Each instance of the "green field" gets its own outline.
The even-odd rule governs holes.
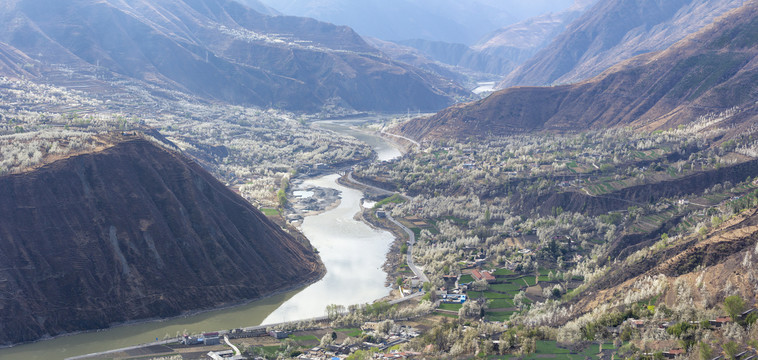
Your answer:
[[[462,304],[456,304],[442,303],[441,305],[440,303],[439,309],[451,311],[455,311],[457,312],[462,306]]]
[[[274,208],[261,208],[260,210],[267,216],[276,216],[280,215],[280,213],[278,209]]]
[[[589,346],[579,353],[573,354],[567,349],[565,349],[558,347],[556,342],[550,341],[536,341],[536,351],[535,353],[520,357],[514,356],[506,356],[502,359],[559,359],[582,360],[587,358],[594,359],[598,358],[599,347],[595,344]],[[613,349],[613,344],[604,344],[602,349]]]
[[[507,283],[490,285],[490,289],[500,292],[504,292],[517,291],[524,287],[523,282],[522,284],[509,282]]]
[[[496,270],[493,274],[493,275],[498,276],[504,276],[515,275],[516,273],[511,270],[504,268],[503,268]]]
[[[486,312],[485,315],[487,320],[492,321],[498,321],[503,322],[509,319],[510,317],[514,312],[509,311],[507,312]]]
[[[511,308],[514,307],[514,303],[513,303],[512,299],[492,299],[488,304],[491,309]]]
[[[461,284],[473,282],[474,280],[472,276],[467,274],[463,274],[465,275],[461,275],[459,279],[459,283]]]
[[[320,341],[320,339],[313,335],[303,335],[301,336],[289,335],[288,338],[292,339],[299,342],[301,341],[305,342],[306,341]]]
[[[456,315],[448,313],[436,311],[432,313],[435,315],[451,318],[456,319],[460,318]]]
[[[400,195],[396,194],[392,195],[379,201],[375,204],[373,208],[376,209],[380,208],[385,205],[389,203],[401,203],[405,202],[405,198],[404,200]]]

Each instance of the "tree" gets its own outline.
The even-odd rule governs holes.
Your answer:
[[[725,298],[723,308],[732,319],[732,321],[736,321],[745,309],[745,301],[738,295],[733,295]]]
[[[713,352],[710,346],[706,343],[701,341],[699,344],[698,348],[699,352],[699,358],[702,360],[708,360],[712,359],[712,356]]]
[[[323,347],[332,344],[333,341],[331,335],[327,333],[328,334],[324,334],[320,341],[320,346]]]
[[[534,353],[536,350],[536,342],[534,338],[532,337],[524,337],[521,342],[521,344],[520,353],[524,355]]]
[[[726,343],[723,345],[723,349],[728,359],[736,359],[736,354],[738,353],[739,347],[737,343],[733,341],[729,341],[731,342]]]

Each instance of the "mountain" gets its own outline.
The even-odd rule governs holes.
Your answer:
[[[154,86],[181,91],[207,99],[239,104],[307,111],[317,111],[327,104],[360,110],[387,111],[438,109],[452,103],[452,98],[467,95],[464,90],[445,79],[388,59],[349,28],[296,17],[263,15],[233,0],[138,0],[126,2],[117,0],[10,0],[0,6],[0,41],[18,49],[50,72],[62,69],[75,73],[98,73],[96,81],[118,81],[124,78],[138,80]]]
[[[487,80],[507,75],[545,46],[555,37],[561,33],[573,20],[578,18],[595,0],[578,0],[570,7],[564,10],[539,15],[499,29],[490,33],[471,46],[460,43],[455,43],[422,39],[413,39],[396,41],[399,47],[391,48],[385,44],[377,44],[374,40],[369,41],[372,45],[376,46],[396,60],[403,61],[415,56],[420,55],[432,60],[459,68],[461,72],[472,72],[479,73]],[[412,60],[411,64],[418,63]],[[403,48],[407,51],[399,51]]]
[[[528,60],[538,51],[549,44],[553,39],[564,31],[567,26],[580,16],[593,4],[594,0],[588,1],[578,1],[570,7],[560,12],[543,14],[499,29],[492,32],[471,46],[471,50],[480,54],[509,60],[514,66],[505,72],[499,74],[506,74],[513,70],[516,66]]]
[[[23,53],[9,45],[0,42],[0,74],[5,74],[6,76],[19,77],[23,77],[27,76],[31,77],[35,77],[39,75],[32,65],[35,62]]]
[[[487,74],[507,74],[517,65],[513,60],[509,58],[477,51],[466,45],[462,44],[416,39],[412,40],[398,41],[400,45],[407,46],[415,49],[426,56],[443,63]]]
[[[578,82],[599,74],[610,67],[622,61],[643,53],[665,49],[690,34],[696,32],[725,13],[741,5],[743,0],[610,0],[598,2],[570,25],[567,29],[550,44],[510,74],[499,84],[500,88],[515,86],[543,86]]]
[[[471,72],[470,70],[458,68],[453,65],[447,64],[431,58],[417,49],[394,42],[381,40],[381,39],[369,37],[363,37],[367,42],[381,51],[394,60],[411,65],[418,68],[438,75],[444,78],[450,79],[460,84],[466,84],[471,82],[470,76],[467,72]]]
[[[638,293],[655,279],[661,292],[655,296],[661,300],[663,304],[672,308],[682,304],[683,292],[689,295],[690,302],[685,304],[693,310],[719,306],[716,301],[726,284],[745,299],[753,299],[758,293],[755,284],[756,269],[755,263],[758,217],[758,209],[752,208],[746,210],[704,234],[688,236],[675,245],[662,248],[651,246],[661,238],[650,239],[636,247],[630,247],[634,251],[628,251],[627,256],[636,250],[650,246],[647,254],[633,260],[626,257],[626,261],[616,261],[601,278],[580,295],[570,301],[572,316],[577,316],[588,313],[603,306],[620,304],[628,294]]]
[[[420,139],[498,135],[544,130],[571,131],[618,126],[643,126],[649,129],[667,128],[693,120],[699,116],[739,106],[750,115],[749,109],[755,110],[758,89],[758,3],[751,2],[736,10],[701,31],[664,51],[641,55],[614,67],[599,76],[578,84],[550,87],[515,87],[499,91],[480,101],[455,106],[442,111],[431,117],[414,119],[396,129],[408,136]]]
[[[282,15],[281,13],[271,7],[268,6],[258,0],[236,0],[236,1],[253,10],[257,12],[265,15],[274,16],[278,16]]]
[[[139,137],[102,137],[102,150],[62,159],[27,172],[0,177],[0,345],[37,340],[44,336],[107,327],[111,324],[140,319],[175,316],[187,311],[258,298],[314,281],[323,274],[319,257],[192,161],[178,153],[165,149]]]
[[[464,2],[451,0],[364,0],[360,1],[348,0],[260,0],[285,14],[310,17],[336,24],[348,25],[362,35],[393,41],[419,39],[452,43],[471,44],[493,30],[549,11],[558,11],[571,5],[572,0],[535,0],[531,1],[513,0],[473,0]]]

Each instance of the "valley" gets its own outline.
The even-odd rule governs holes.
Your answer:
[[[359,8],[341,1],[299,1],[217,0],[53,1],[11,0],[0,5],[0,167],[0,347],[2,359],[349,359],[749,359],[758,356],[758,57],[758,3],[754,0],[587,0],[525,3],[476,0],[476,6],[395,0],[396,8],[372,0]],[[327,21],[331,18],[363,21],[368,35]]]

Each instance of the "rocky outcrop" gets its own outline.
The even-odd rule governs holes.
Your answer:
[[[229,190],[198,165],[179,154],[137,137],[117,143],[102,151],[80,155],[57,161],[28,172],[0,177],[0,345],[36,340],[44,336],[107,327],[111,324],[140,319],[176,316],[183,312],[258,298],[314,281],[322,275],[324,270],[317,255],[285,232],[242,198]]]

